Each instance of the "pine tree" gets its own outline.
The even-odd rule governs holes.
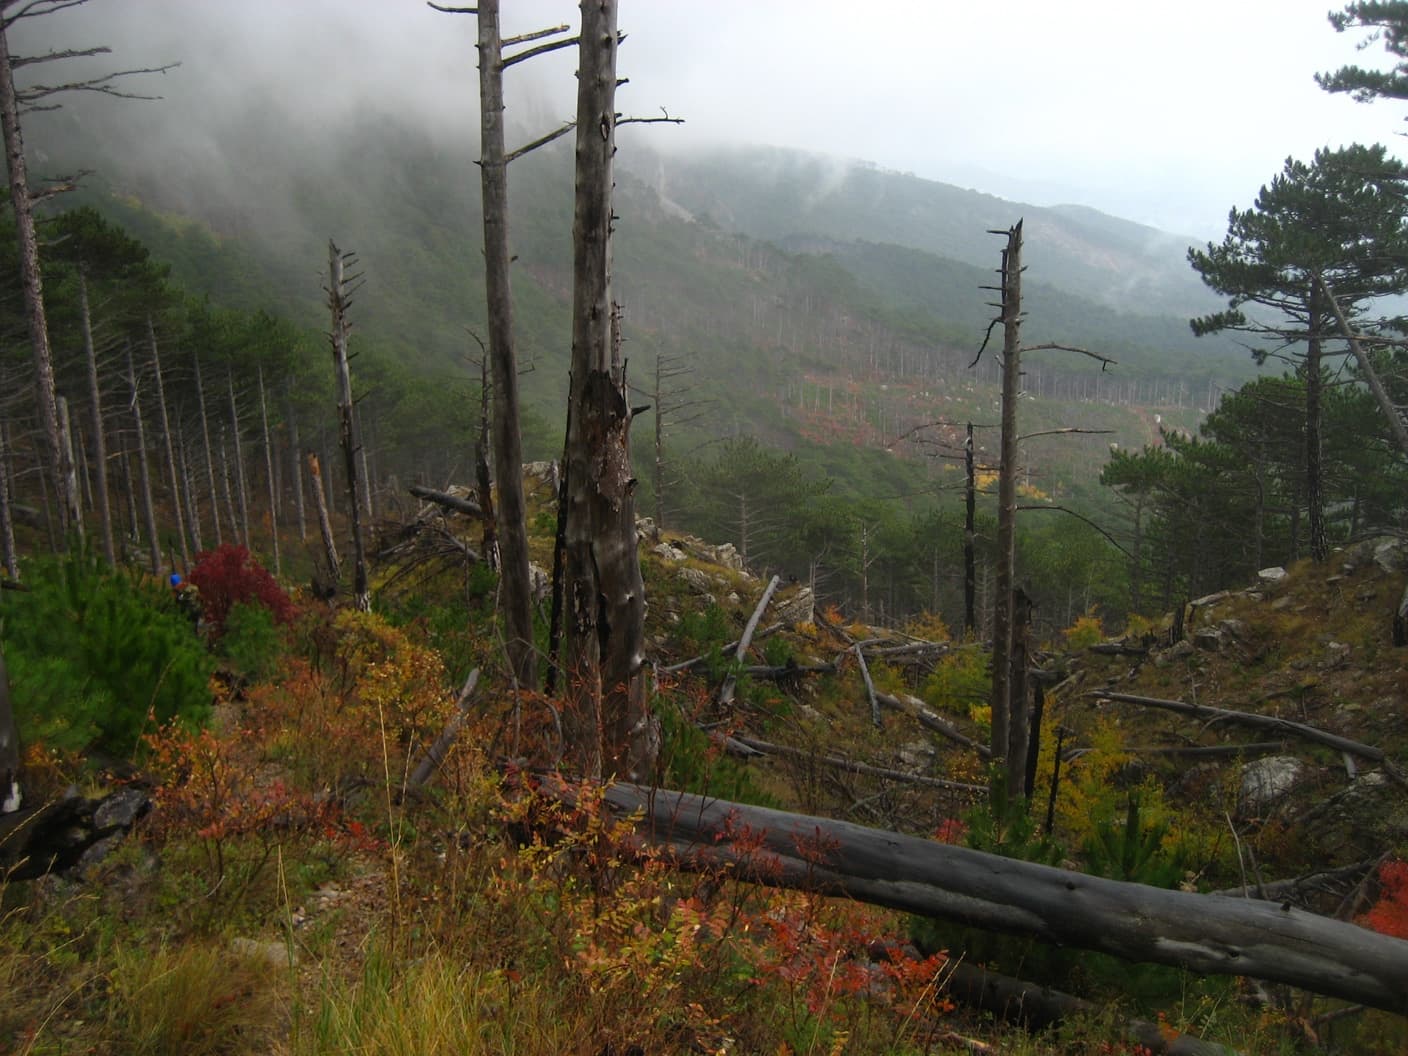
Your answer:
[[[1398,60],[1391,71],[1369,70],[1355,65],[1345,66],[1332,73],[1315,75],[1317,83],[1327,91],[1335,93],[1349,92],[1357,101],[1368,102],[1379,98],[1408,99],[1408,3],[1403,0],[1363,0],[1347,4],[1341,12],[1331,12],[1328,17],[1337,33],[1353,29],[1368,29],[1370,34],[1360,47],[1381,40],[1387,52]]]
[[[1333,312],[1316,283],[1317,274],[1327,282],[1351,319],[1373,298],[1408,290],[1408,200],[1403,193],[1408,167],[1389,157],[1384,147],[1354,145],[1339,150],[1318,150],[1310,164],[1288,158],[1282,172],[1260,191],[1251,210],[1231,210],[1227,235],[1220,245],[1209,244],[1206,251],[1189,249],[1189,261],[1208,286],[1229,298],[1227,310],[1191,321],[1195,335],[1231,331],[1253,334],[1266,342],[1254,352],[1260,362],[1272,354],[1296,357],[1306,384],[1305,419],[1305,479],[1311,555],[1318,561],[1327,556],[1321,463],[1322,358],[1326,343],[1339,335]],[[1252,316],[1243,309],[1249,306],[1263,310]]]

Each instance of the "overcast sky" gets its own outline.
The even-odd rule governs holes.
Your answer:
[[[1312,74],[1352,61],[1384,66],[1382,48],[1355,53],[1356,36],[1331,30],[1325,0],[1183,0],[1178,4],[1125,0],[1006,0],[1000,3],[914,0],[621,0],[621,28],[630,36],[620,56],[622,110],[645,115],[665,106],[689,124],[648,130],[658,147],[736,141],[806,148],[1039,204],[1076,202],[1182,234],[1217,238],[1232,205],[1246,206],[1289,154],[1306,158],[1319,146],[1385,141],[1400,155],[1408,106],[1389,102],[1367,105],[1320,91]],[[349,106],[364,98],[437,115],[447,135],[474,128],[473,20],[430,12],[420,0],[96,0],[52,17],[53,30],[77,45],[101,34],[125,65],[184,60],[158,90],[208,99],[210,108],[269,84],[305,106]],[[565,52],[511,70],[510,119],[543,128],[573,113],[572,55]],[[506,34],[577,19],[577,7],[567,0],[503,0]]]

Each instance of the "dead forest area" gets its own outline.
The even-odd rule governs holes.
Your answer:
[[[85,0],[0,0],[0,113],[10,192],[0,251],[19,265],[0,286],[0,1054],[454,1053],[1115,1056],[1403,1052],[1408,1046],[1408,453],[1408,355],[1379,299],[1408,292],[1408,169],[1379,147],[1347,147],[1292,161],[1190,266],[1228,308],[1193,320],[1192,333],[1261,342],[1289,364],[1230,389],[1205,378],[1144,378],[1163,411],[1137,406],[1142,379],[1119,375],[1121,351],[1043,334],[1022,219],[982,234],[993,247],[971,348],[861,296],[836,256],[786,258],[793,303],[752,293],[752,318],[774,324],[783,372],[742,378],[778,420],[687,457],[668,436],[713,411],[677,386],[693,367],[662,347],[649,374],[630,365],[637,330],[614,282],[617,125],[678,122],[619,114],[617,0],[583,0],[579,25],[504,37],[495,0],[436,10],[478,47],[480,219],[473,368],[425,378],[357,326],[377,292],[357,254],[330,238],[319,256],[321,330],[210,299],[97,206],[69,207],[28,171],[21,124],[67,89],[121,95],[160,68],[38,87],[23,70],[95,52],[11,56],[11,29]],[[511,163],[556,141],[571,181],[570,264],[557,273],[514,255],[508,200]],[[567,47],[576,55],[575,118],[512,150],[503,116],[506,69]],[[561,422],[540,422],[522,349],[559,321]],[[826,465],[944,497],[892,512]],[[1042,472],[1044,444],[1078,447],[1084,479]],[[741,246],[731,281],[752,283],[784,257]],[[1109,443],[1108,408],[1146,420],[1141,446]],[[870,275],[913,273],[912,260],[869,248]],[[1342,70],[1327,90],[1374,91]]]

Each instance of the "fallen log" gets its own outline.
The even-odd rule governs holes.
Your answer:
[[[944,969],[945,991],[959,1001],[1009,1021],[1018,1022],[1033,1030],[1058,1024],[1072,1016],[1097,1014],[1103,1009],[1097,1004],[1055,989],[1024,981],[966,963],[952,963]],[[1132,1018],[1122,1025],[1127,1038],[1152,1054],[1167,1056],[1235,1056],[1235,1050],[1185,1034],[1168,1037],[1160,1024]]]
[[[1104,879],[849,823],[618,782],[602,790],[602,802],[616,814],[633,818],[643,838],[673,852],[682,868],[730,872],[741,879],[769,886],[807,889],[981,928],[1109,954],[1129,960],[1173,965],[1201,973],[1243,976],[1281,983],[1400,1014],[1408,1014],[1408,942],[1275,903],[1163,889]],[[560,799],[576,799],[573,789],[550,774],[543,778],[543,791]]]
[[[442,764],[451,746],[468,718],[468,708],[477,687],[480,675],[480,668],[475,668],[470,673],[457,699],[455,712],[407,780],[406,789],[421,787]]]
[[[703,654],[659,669],[659,674],[671,674],[688,670],[701,663],[707,658]],[[788,625],[783,622],[778,622],[760,630],[754,635],[755,640],[764,638],[776,633]],[[739,643],[739,639],[728,643],[721,647],[721,653],[726,654],[735,650]]]
[[[840,670],[836,662],[827,662],[812,664],[800,664],[790,662],[780,666],[760,665],[750,666],[742,668],[739,673],[752,678],[782,681],[798,676],[816,674],[836,674]]]
[[[1392,623],[1392,639],[1395,646],[1400,647],[1408,643],[1408,586],[1406,586],[1395,611]]]
[[[991,759],[991,747],[977,741],[960,732],[957,727],[940,717],[916,698],[908,697],[902,698],[881,692],[876,694],[878,701],[885,706],[909,715],[926,728],[977,753],[982,759]]]
[[[1346,738],[1306,724],[1271,716],[1237,711],[1190,703],[1096,689],[1085,695],[1095,698],[1159,708],[1201,719],[1230,722],[1248,727],[1269,730],[1328,747],[1380,764],[1388,775],[1401,785],[1408,785],[1408,782],[1382,749]]]
[[[1186,746],[1159,746],[1133,747],[1123,750],[1136,755],[1169,755],[1187,757],[1209,757],[1240,756],[1282,751],[1286,748],[1286,742],[1282,741],[1259,742],[1205,746],[1190,745]]]
[[[984,786],[932,777],[868,764],[835,755],[824,755],[789,746],[775,744],[740,734],[735,734],[728,738],[757,754],[774,755],[806,760],[828,768],[905,783],[916,784],[979,796],[988,794],[988,789]]]
[[[1213,892],[1220,895],[1269,901],[1298,900],[1299,905],[1309,893],[1318,893],[1344,882],[1361,883],[1383,860],[1376,857],[1344,866],[1262,884],[1251,884]]]
[[[876,692],[863,651],[859,643],[856,644],[854,651],[863,680],[871,712],[872,721],[877,730],[883,726],[880,707]]]
[[[741,663],[746,654],[762,615],[780,583],[780,577],[774,574],[753,612],[739,640],[734,656],[735,663]],[[719,704],[728,705],[733,702],[737,675],[731,671],[725,678],[719,692]]]
[[[1148,648],[1143,646],[1131,645],[1125,642],[1115,642],[1113,643],[1097,643],[1086,648],[1088,652],[1099,655],[1115,655],[1139,657],[1148,657]]]
[[[454,512],[462,513],[475,518],[482,518],[485,514],[479,505],[470,500],[421,485],[410,485],[407,490],[414,496],[439,505]]]

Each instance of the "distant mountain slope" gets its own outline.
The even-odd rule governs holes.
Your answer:
[[[690,214],[761,239],[776,240],[801,235],[899,245],[990,269],[1000,248],[988,229],[1003,229],[1024,218],[1030,278],[1127,313],[1187,316],[1204,312],[1217,303],[1186,264],[1186,249],[1194,241],[1078,206],[1036,207],[856,162],[779,148],[726,148],[703,153],[651,153],[634,146],[622,155],[622,166],[655,184],[664,196]]]
[[[998,243],[983,228],[1009,224],[1016,208],[993,198],[891,174],[833,166],[839,192],[821,161],[783,152],[724,152],[714,160],[675,161],[635,142],[623,144],[617,181],[616,295],[624,305],[631,378],[646,389],[656,354],[676,355],[693,366],[692,384],[727,413],[709,429],[748,432],[791,448],[826,442],[828,423],[801,424],[795,409],[804,387],[860,385],[845,405],[862,444],[885,444],[938,410],[930,400],[960,400],[974,414],[988,399],[991,363],[968,369],[991,312],[981,285],[991,281]],[[99,170],[85,195],[171,263],[182,285],[237,307],[270,307],[309,327],[326,328],[323,283],[329,237],[358,254],[368,282],[352,311],[360,339],[374,341],[406,367],[463,377],[484,327],[476,148],[465,136],[362,110],[345,124],[320,126],[260,98],[236,115],[211,114],[202,127],[174,124],[191,108],[75,106],[35,121],[28,137],[44,171]],[[1041,230],[1064,231],[1063,270],[1074,273],[1079,255],[1090,274],[1154,272],[1135,252],[1148,230],[1086,210],[1046,210],[1028,217],[1028,339],[1080,344],[1120,361],[1117,370],[1088,386],[1092,363],[1072,354],[1034,357],[1028,381],[1037,395],[1177,407],[1194,416],[1216,390],[1248,376],[1251,358],[1224,341],[1194,342],[1183,315],[1120,312],[1040,277],[1053,243]],[[558,420],[565,394],[570,290],[572,183],[570,143],[565,141],[513,164],[510,181],[517,317],[526,404],[548,421]],[[930,244],[945,232],[954,256],[914,247],[906,233],[927,231]],[[1135,416],[1119,427],[1121,443],[1144,442],[1146,431]],[[761,175],[780,158],[795,183]]]

